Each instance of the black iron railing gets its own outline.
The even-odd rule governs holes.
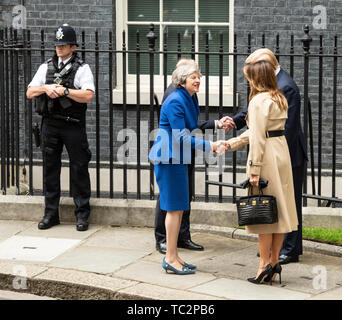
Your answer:
[[[162,83],[164,91],[168,85],[168,56],[197,58],[204,57],[202,71],[205,81],[205,97],[202,109],[205,119],[214,118],[218,119],[225,115],[232,115],[247,106],[249,91],[247,82],[241,77],[243,61],[252,51],[252,36],[248,35],[247,46],[239,45],[235,34],[231,52],[224,51],[223,35],[218,36],[219,50],[215,52],[210,50],[208,32],[205,41],[205,51],[195,52],[195,34],[191,34],[191,51],[182,51],[181,34],[178,35],[178,44],[176,50],[168,50],[167,30],[164,31],[162,51],[155,50],[156,35],[152,24],[147,35],[136,32],[135,48],[127,48],[126,33],[123,32],[122,50],[113,49],[113,33],[109,33],[107,38],[100,41],[98,31],[94,33],[94,42],[91,49],[86,46],[86,34],[82,31],[79,51],[83,60],[90,64],[93,71],[96,90],[96,97],[90,108],[92,133],[91,139],[94,156],[95,180],[95,197],[145,198],[154,199],[155,193],[153,165],[142,161],[142,147],[141,124],[144,118],[148,123],[149,133],[157,127],[161,101],[155,96],[155,66],[160,57]],[[304,178],[304,206],[309,198],[317,199],[318,206],[342,203],[336,192],[336,180],[342,165],[337,153],[340,148],[338,127],[338,110],[339,66],[341,56],[338,52],[338,40],[336,35],[333,48],[325,48],[323,35],[319,37],[319,46],[315,47],[316,53],[310,52],[312,39],[309,34],[309,29],[305,26],[303,38],[296,39],[291,35],[287,52],[282,52],[279,45],[280,41],[279,35],[275,35],[275,45],[272,49],[281,63],[295,79],[301,90],[302,101],[303,127],[310,158],[304,174],[311,177],[311,194],[308,193],[308,180]],[[12,29],[0,30],[0,100],[1,146],[0,150],[1,162],[1,193],[6,194],[8,188],[15,187],[18,195],[20,184],[20,168],[24,168],[24,173],[28,173],[29,194],[41,194],[44,190],[37,190],[34,186],[33,166],[41,165],[41,157],[39,151],[33,145],[32,131],[33,123],[40,120],[34,113],[35,101],[25,99],[25,91],[40,63],[44,62],[54,52],[54,48],[46,48],[44,29],[40,35],[40,41],[35,40],[32,46],[30,30],[25,30],[23,38],[19,41],[17,31]],[[216,180],[209,179],[207,172],[208,165],[197,167],[194,173],[205,169],[205,178],[202,182],[194,179],[194,187],[200,183],[205,184],[204,196],[195,193],[195,199],[202,199],[206,201],[236,201],[237,171],[243,168],[246,154],[240,151],[232,154],[222,165],[224,172],[232,172],[232,181],[225,181],[221,173]],[[126,161],[118,163],[116,153],[118,146],[115,136],[118,129],[134,128],[137,132],[136,149],[136,160],[133,164]],[[127,104],[128,90],[127,85],[128,63],[133,56],[135,65],[135,103]],[[142,103],[141,96],[142,77],[141,71],[142,59],[144,63],[148,60],[149,103]],[[215,108],[210,103],[210,80],[213,73],[209,68],[214,68],[218,79],[218,104]],[[122,79],[122,103],[113,103],[113,90],[116,86],[118,79]],[[231,61],[229,75],[232,79],[229,89],[224,86],[225,71],[224,64],[227,59]],[[136,189],[133,193],[128,191],[131,181],[128,176],[128,171],[133,169],[136,173]],[[109,191],[102,190],[103,178],[100,171],[104,168],[108,170]],[[330,179],[331,193],[322,189],[324,174]],[[227,89],[232,95],[232,105],[224,105],[223,97]],[[115,182],[118,174],[122,174],[122,191],[115,190]],[[333,85],[328,99],[325,90],[328,80]],[[327,126],[327,117],[323,115],[325,108],[329,108],[331,123]],[[259,47],[266,47],[266,38],[263,34]],[[295,53],[295,41],[300,42],[302,49]],[[142,170],[149,172],[149,179],[142,179]],[[314,77],[318,83],[311,87],[310,81]],[[142,186],[148,185],[148,192],[142,192]],[[143,41],[148,44],[147,49],[141,49]],[[213,188],[218,188],[215,196],[210,192]],[[332,61],[327,72],[327,60]],[[119,57],[121,57],[122,65],[118,66]],[[211,61],[216,61],[218,65],[212,66]],[[234,130],[231,135],[236,136],[238,132]],[[123,143],[129,142],[127,137]]]

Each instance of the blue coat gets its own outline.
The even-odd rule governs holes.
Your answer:
[[[297,167],[302,166],[307,157],[306,145],[303,132],[301,127],[300,110],[301,106],[300,93],[296,84],[289,74],[282,69],[281,69],[277,76],[278,87],[281,89],[288,103],[288,118],[285,125],[285,134],[289,149],[292,167]],[[247,114],[247,109],[232,117],[238,129],[243,128],[246,124],[245,118]]]
[[[161,109],[160,120],[159,124],[158,135],[150,152],[149,157],[150,161],[156,164],[161,162],[164,163],[174,163],[191,164],[191,149],[197,149],[208,152],[210,151],[210,142],[205,140],[200,139],[193,137],[190,133],[197,128],[200,110],[196,99],[192,99],[187,90],[181,87],[170,94],[164,102]]]
[[[197,126],[203,133],[208,129],[215,129],[215,120],[198,120],[197,125]],[[163,97],[162,103],[166,100],[169,95],[176,90],[176,89],[172,83],[171,83],[165,91]],[[194,94],[192,98],[193,99],[195,104],[197,103],[198,105],[198,99],[196,94]]]

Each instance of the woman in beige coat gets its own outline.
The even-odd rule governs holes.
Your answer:
[[[247,174],[253,187],[253,194],[258,193],[258,184],[260,176],[268,181],[268,185],[262,192],[276,197],[278,211],[278,222],[273,224],[256,225],[246,226],[247,233],[254,233],[259,234],[259,242],[260,260],[258,272],[255,278],[248,278],[250,282],[256,283],[269,282],[278,274],[281,282],[281,267],[278,262],[279,254],[285,233],[297,230],[298,221],[296,212],[290,156],[286,139],[283,132],[287,116],[288,103],[278,87],[274,68],[268,61],[259,61],[252,64],[245,64],[244,73],[250,85],[251,90],[249,98],[248,112],[246,120],[249,129],[238,137],[226,141],[226,148],[230,147],[233,151],[248,144],[250,148],[247,163]]]

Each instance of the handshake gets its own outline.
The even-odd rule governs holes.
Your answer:
[[[230,117],[229,116],[225,116],[218,120],[217,122],[217,126],[216,124],[217,129],[223,129],[227,132],[236,127],[234,120]]]
[[[234,128],[236,128],[236,126],[233,120],[233,119],[228,116],[226,116],[222,118],[218,121],[217,129],[223,129],[227,132]],[[213,153],[219,155],[221,155],[228,151],[229,147],[228,141],[220,140],[219,141],[213,142],[212,145]]]
[[[230,146],[228,142],[229,141],[220,140],[219,141],[213,142],[212,143],[212,149],[213,153],[217,155],[221,155],[228,151],[228,150]]]

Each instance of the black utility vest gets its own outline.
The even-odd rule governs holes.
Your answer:
[[[64,109],[60,104],[59,99],[61,98],[52,99],[53,103],[53,107],[49,113],[61,115],[67,117],[74,118],[79,120],[83,123],[85,123],[85,115],[87,108],[87,103],[79,103],[73,100],[66,97],[61,97],[68,99],[71,103],[71,107]],[[74,54],[73,56],[67,64],[72,63],[71,71],[62,78],[62,82],[60,84],[67,88],[76,89],[74,86],[74,81],[76,73],[79,67],[85,63]],[[57,55],[53,55],[55,56],[47,61],[48,67],[46,78],[46,84],[54,84],[56,79],[55,74],[61,72],[65,66],[61,69],[58,68],[58,59]]]

